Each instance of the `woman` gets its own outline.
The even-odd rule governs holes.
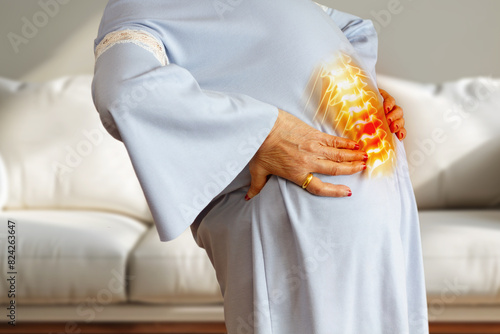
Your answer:
[[[228,333],[348,333],[419,334],[428,332],[425,292],[417,213],[402,144],[387,133],[389,171],[378,177],[366,177],[377,167],[372,150],[364,152],[365,143],[344,138],[348,123],[344,122],[342,131],[334,124],[339,115],[335,99],[324,99],[339,92],[336,67],[339,59],[349,59],[341,64],[364,67],[357,74],[366,85],[372,103],[382,100],[373,93],[377,45],[376,34],[371,23],[340,12],[318,6],[308,0],[268,0],[162,1],[115,0],[108,2],[96,41],[96,65],[93,90],[95,104],[108,131],[125,144],[146,196],[162,241],[172,240],[190,226],[197,243],[206,250],[215,268],[224,299],[225,316]],[[392,131],[402,140],[405,134],[401,110],[385,92],[384,104]],[[363,131],[355,130],[352,139],[360,139]],[[386,129],[385,120],[379,120],[380,129]],[[333,107],[337,116],[331,118],[329,112]]]

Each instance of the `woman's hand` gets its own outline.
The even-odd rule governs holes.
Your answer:
[[[355,141],[326,134],[308,125],[294,116],[279,109],[279,116],[270,133],[249,164],[251,176],[251,185],[245,199],[249,200],[258,194],[264,186],[269,175],[276,175],[290,180],[301,187],[310,172],[330,175],[347,175],[356,173],[366,169],[366,160],[369,156],[364,152],[359,150],[359,146]],[[347,186],[324,183],[318,177],[313,177],[306,189],[313,194],[323,196],[338,197],[351,196],[351,191]]]
[[[405,122],[403,116],[403,109],[395,104],[395,99],[384,90],[379,88],[380,93],[384,99],[383,105],[385,114],[386,114],[386,118],[389,124],[389,127],[392,133],[396,133],[398,139],[402,141],[406,136],[406,129],[404,128]]]

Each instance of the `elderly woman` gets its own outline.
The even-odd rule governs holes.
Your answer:
[[[405,133],[401,110],[387,93],[379,95],[375,82],[377,39],[371,22],[315,4],[309,0],[226,0],[204,1],[170,0],[164,1],[111,0],[106,8],[95,43],[96,63],[93,92],[96,107],[107,130],[125,144],[148,201],[161,241],[172,240],[190,225],[197,244],[205,249],[215,268],[224,300],[227,333],[289,334],[322,333],[419,334],[428,333],[425,291],[417,211],[409,177],[402,143]]]

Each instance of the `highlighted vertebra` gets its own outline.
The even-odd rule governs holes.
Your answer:
[[[321,100],[315,114],[314,118],[332,126],[339,136],[349,138],[359,143],[361,149],[366,151],[369,157],[367,164],[367,171],[369,176],[376,176],[391,173],[395,159],[395,143],[386,120],[381,97],[376,90],[370,83],[370,79],[362,69],[355,65],[352,58],[341,52],[337,61],[323,65],[318,75],[322,85]]]

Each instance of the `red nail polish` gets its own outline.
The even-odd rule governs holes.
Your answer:
[[[369,158],[368,154],[365,154],[364,156],[364,160],[367,160]]]
[[[363,170],[366,170],[367,169],[367,165],[365,163],[363,166]]]
[[[355,144],[355,145],[354,149],[357,150],[360,148],[359,144]]]
[[[350,189],[347,195],[348,197],[352,196],[352,192]]]
[[[245,198],[246,202],[247,201],[251,199],[246,193]]]

